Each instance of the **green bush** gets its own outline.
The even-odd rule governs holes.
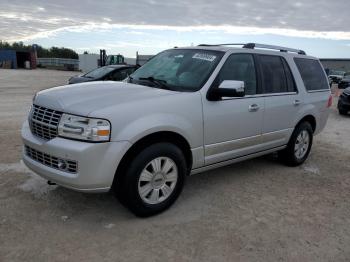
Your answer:
[[[37,52],[38,58],[63,58],[78,59],[78,55],[74,50],[67,48],[61,47],[57,47],[45,48],[39,45],[37,45]],[[17,42],[11,43],[0,41],[0,49],[12,49],[18,51],[29,51],[33,50],[33,49],[32,45],[26,45],[22,42]]]

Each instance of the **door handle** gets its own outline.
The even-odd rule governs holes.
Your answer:
[[[293,105],[297,106],[301,104],[301,101],[299,100],[294,100],[293,103]]]
[[[258,111],[260,107],[256,104],[253,104],[249,106],[249,110],[250,112],[254,112]]]

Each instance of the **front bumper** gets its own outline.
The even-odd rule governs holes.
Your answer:
[[[338,102],[338,108],[339,110],[350,111],[350,95],[348,93],[344,93],[344,91],[340,96]]]
[[[27,121],[23,124],[22,131],[22,139],[24,144],[36,150],[55,157],[77,161],[78,165],[78,169],[76,173],[65,172],[43,164],[27,156],[24,149],[22,155],[24,163],[33,171],[46,179],[68,188],[79,191],[90,192],[106,192],[111,188],[116,170],[119,163],[131,144],[127,141],[117,142],[95,143],[91,143],[71,140],[58,137],[47,141],[33,135],[31,132]]]
[[[339,99],[338,104],[337,106],[339,110],[348,111],[350,111],[350,101],[348,99],[344,98],[341,96]]]
[[[338,88],[341,89],[345,89],[349,87],[350,87],[350,82],[345,82],[342,81],[338,84]]]

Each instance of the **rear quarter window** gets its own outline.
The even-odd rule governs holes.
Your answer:
[[[318,60],[309,59],[305,58],[294,58],[294,60],[302,78],[305,87],[307,91],[325,90],[329,90],[329,86],[322,67]]]

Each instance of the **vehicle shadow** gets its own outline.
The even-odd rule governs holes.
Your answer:
[[[269,174],[271,169],[285,169],[276,159],[275,155],[267,155],[253,160],[249,160],[188,177],[183,191],[179,198],[169,210],[155,217],[162,217],[166,219],[179,216],[191,217],[191,213],[196,216],[205,214],[210,207],[217,196],[217,191],[222,192],[222,197],[226,194],[233,194],[235,190],[239,188],[242,183],[245,184],[264,179],[264,175]],[[47,200],[49,204],[49,208],[73,218],[84,218],[84,221],[111,220],[116,223],[132,219],[138,219],[118,201],[112,192],[96,194],[92,194],[76,192],[62,187],[58,187],[47,194]]]

